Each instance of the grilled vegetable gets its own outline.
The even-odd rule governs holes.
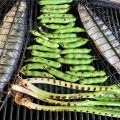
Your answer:
[[[56,78],[54,76],[46,72],[32,71],[30,71],[26,70],[28,71],[23,71],[21,72],[23,75],[31,77],[31,76],[36,77],[43,77],[52,78]]]
[[[88,64],[92,63],[94,59],[73,59],[63,58],[59,58],[56,60],[60,63],[66,64],[69,65],[77,65],[84,64]]]
[[[48,52],[59,53],[60,53],[60,50],[55,48],[51,49],[53,48],[46,47],[42,45],[32,45],[30,46],[26,49],[31,50],[36,50]]]
[[[59,80],[52,79],[46,78],[29,78],[27,79],[30,83],[34,84],[37,83],[48,84],[53,85],[60,86],[73,89],[85,91],[103,91],[101,92],[106,91],[112,91],[110,92],[115,93],[113,92],[114,90],[116,94],[116,91],[119,91],[119,89],[118,85],[111,85],[107,86],[93,85],[82,85],[74,83],[67,82]],[[118,94],[120,94],[119,92]]]
[[[116,117],[120,118],[120,111],[117,109],[111,110],[113,109],[109,109],[98,107],[82,107],[72,106],[74,107],[67,106],[69,107],[63,106],[48,106],[36,104],[30,101],[29,99],[25,98],[21,98],[21,96],[19,95],[17,95],[15,100],[17,104],[24,106],[25,106],[30,109],[45,111],[49,111],[53,112],[60,111],[58,112],[67,111],[75,112],[73,111],[81,112],[85,113],[85,112],[94,114],[99,115],[112,117]]]
[[[111,101],[113,102],[109,101],[110,102],[98,101],[86,100],[82,101],[70,102],[61,101],[50,99],[44,96],[45,95],[41,93],[40,95],[40,93],[38,94],[28,89],[26,89],[23,87],[17,85],[13,85],[12,88],[13,89],[15,89],[17,91],[22,92],[29,95],[34,97],[43,101],[54,105],[69,106],[90,106],[88,107],[93,106],[101,106],[99,105],[104,106],[120,106],[120,102],[115,102]]]
[[[49,33],[47,33],[47,37],[50,38],[72,38],[73,36],[73,38],[77,36],[75,33],[67,34],[68,33],[64,34],[54,33],[55,34]]]
[[[58,48],[59,46],[59,44],[53,42],[47,41],[41,38],[35,38],[35,41],[40,44],[47,47],[51,48],[55,49],[53,48]]]
[[[39,31],[32,30],[31,33],[35,36],[40,38],[44,40],[48,40],[46,41],[50,40],[44,35],[38,32]]]
[[[25,61],[28,62],[36,62],[34,63],[38,62],[36,63],[42,63],[55,68],[60,68],[61,66],[61,64],[59,63],[48,59],[36,57],[33,57]]]
[[[36,51],[37,50],[32,50],[31,55],[33,56],[46,58],[50,58],[55,59],[61,57],[58,53],[45,52],[47,53]]]
[[[71,54],[74,53],[72,54],[83,53],[90,53],[91,49],[83,48],[79,48],[77,49],[65,49],[61,51],[61,54]]]
[[[81,78],[86,77],[88,77],[86,78],[92,77],[105,76],[107,74],[103,71],[93,71],[79,72],[67,71],[66,73],[74,76],[83,77]]]
[[[74,59],[89,59],[94,57],[88,54],[82,54],[78,53],[74,54],[73,53],[71,54],[67,54],[63,57],[65,58]]]
[[[76,32],[74,33],[80,32],[84,32],[84,29],[82,28],[76,27],[72,27],[74,28],[66,28],[60,29],[55,31],[55,33],[73,33]]]
[[[16,83],[23,87],[33,91],[34,92],[38,94],[41,94],[48,98],[55,99],[62,99],[60,100],[67,99],[75,99],[84,98],[88,98],[97,99],[95,98],[100,99],[104,99],[106,96],[108,100],[113,99],[117,99],[116,94],[113,93],[112,95],[112,92],[106,91],[92,92],[86,93],[88,92],[84,93],[80,93],[66,94],[60,94],[48,92],[43,90],[39,88],[38,88],[30,83],[31,79],[30,81],[23,79],[21,80],[20,78],[19,82]]]
[[[54,13],[57,14],[55,13],[60,14],[67,13],[68,12],[70,8],[57,9],[46,9],[42,8],[40,11],[45,14],[46,13]]]
[[[56,18],[54,17],[59,18],[76,18],[71,14],[63,14],[53,13],[55,14],[51,13],[47,13],[45,14],[41,14],[38,18],[37,16],[38,21],[40,19],[46,18],[44,17],[49,18],[53,18],[51,17]],[[76,24],[74,23],[73,23],[72,24]],[[68,23],[70,24],[72,23]],[[59,25],[59,24],[58,23],[58,25]],[[61,26],[62,26],[62,25],[61,24]],[[72,26],[71,25],[71,27],[72,27]]]
[[[83,39],[85,40],[80,40],[70,43],[65,44],[67,43],[61,43],[60,45],[64,48],[77,48],[86,44],[88,41],[87,39]]]
[[[55,29],[68,28],[72,27],[76,24],[72,22],[64,25],[58,24],[44,24],[42,25],[50,29]]]
[[[43,6],[43,9],[59,9],[70,8],[70,5],[68,4],[64,4],[60,5],[47,5]]]
[[[66,81],[75,82],[79,80],[79,78],[77,77],[75,77],[71,75],[64,73],[56,69],[52,68],[47,68],[47,71],[51,74]]]
[[[73,0],[62,0],[58,1],[54,0],[51,1],[47,0],[42,0],[38,3],[41,5],[54,5],[67,3],[71,3]]]
[[[70,70],[73,71],[94,71],[95,69],[93,66],[89,65],[80,65],[76,66],[70,66]]]
[[[72,37],[74,38],[70,37],[72,38],[64,38],[60,39],[62,38],[56,39],[50,39],[50,41],[57,43],[67,43],[65,44],[72,43],[78,41],[84,41],[84,39],[79,37]]]
[[[22,67],[21,71],[35,70],[37,69],[40,70],[40,69],[43,70],[47,68],[48,67],[50,67],[48,65],[39,63],[30,63],[26,64],[26,65]]]
[[[59,18],[53,17],[55,18],[51,17],[53,18],[45,17],[41,20],[42,25],[43,24],[46,23],[44,24],[49,23],[53,23],[51,24],[55,23],[59,24],[57,23],[61,24],[65,24],[73,22],[77,21],[76,20],[76,18]]]
[[[103,76],[105,77],[101,77],[91,78],[87,78],[80,80],[80,84],[90,84],[103,83],[107,81],[108,77],[109,76]]]

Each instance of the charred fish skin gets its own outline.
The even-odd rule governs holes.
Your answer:
[[[24,40],[25,28],[26,20],[25,22],[26,12],[26,1],[24,0],[19,1],[13,7],[6,15],[4,18],[2,26],[0,26],[0,91],[2,91],[7,83],[8,83],[15,69],[15,67],[19,59],[23,44]]]
[[[120,74],[120,44],[118,40],[116,38],[112,32],[104,23],[98,16],[95,16],[94,19],[98,23],[96,24],[91,16],[92,14],[93,16],[93,12],[87,7],[83,6],[79,4],[78,9],[80,18],[84,27],[85,28],[87,33],[90,37],[98,50],[101,54],[106,60],[107,61],[114,67],[119,74]],[[100,30],[99,28],[97,25],[98,24],[100,26]],[[103,33],[101,32],[102,30],[103,32]],[[90,15],[89,13],[90,11]]]

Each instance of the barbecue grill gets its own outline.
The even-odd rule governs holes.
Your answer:
[[[36,19],[39,14],[40,8],[37,3],[37,0],[26,0],[27,2],[27,14],[26,23],[27,21],[26,27],[28,32],[25,36],[25,40],[20,58],[19,63],[16,68],[14,73],[9,84],[8,82],[4,91],[0,91],[0,119],[3,120],[67,120],[65,119],[72,120],[119,120],[118,118],[106,117],[89,114],[85,113],[71,112],[46,112],[42,111],[28,110],[27,108],[16,105],[12,99],[11,95],[12,96],[10,89],[10,84],[14,82],[18,73],[20,69],[23,65],[24,63],[24,59],[28,58],[29,54],[26,50],[27,45],[32,44],[30,43],[34,40],[29,32],[29,30],[33,29],[37,29],[38,24],[37,23],[37,19]],[[81,0],[80,4],[82,4],[88,6],[93,11],[95,15],[97,14],[106,24],[111,29],[118,40],[120,40],[120,18],[119,20],[120,12],[120,4],[115,2],[99,1],[94,1],[96,0],[92,1],[94,2]],[[110,77],[110,81],[105,83],[106,85],[111,84],[116,84],[120,82],[120,76],[112,66],[107,62],[105,60],[100,54],[95,47],[92,41],[93,40],[90,40],[90,44],[87,44],[88,47],[93,49],[92,54],[98,59],[93,64],[97,69],[101,69],[105,70]],[[40,87],[45,90],[52,92],[59,93],[69,93],[80,92],[78,91],[50,85],[46,85],[42,84],[44,85],[37,85]],[[1,12],[0,19],[0,24],[2,21],[2,16],[1,15],[5,15],[6,11],[4,10],[8,10],[17,0],[7,0],[3,2],[0,2],[0,14]],[[82,25],[79,19],[78,11],[77,6],[79,2],[75,1],[72,5],[73,7],[71,11],[71,12],[75,14],[78,19],[77,23],[80,27]],[[49,105],[40,101],[30,98],[32,100],[36,103],[38,104]],[[83,36],[87,36],[90,39],[86,34],[83,34]],[[67,69],[65,66],[62,70]]]

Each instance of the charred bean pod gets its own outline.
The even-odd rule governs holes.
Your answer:
[[[63,58],[59,58],[56,60],[60,63],[66,64],[69,65],[79,65],[88,64],[92,63],[94,59],[73,59]]]
[[[89,65],[80,65],[76,66],[70,66],[70,70],[73,71],[94,71],[95,69],[93,66]]]
[[[107,74],[105,72],[101,70],[102,71],[90,71],[80,72],[66,71],[66,73],[74,76],[85,78],[96,77],[101,76],[105,76]]]
[[[32,45],[30,46],[26,49],[31,50],[36,50],[48,52],[59,53],[60,53],[61,50],[60,50],[56,48],[51,48],[41,45]]]
[[[31,53],[32,56],[41,57],[46,58],[50,58],[55,59],[61,57],[58,53],[45,52],[41,52],[34,50],[32,50]]]
[[[33,57],[25,61],[27,62],[31,62],[36,63],[37,62],[38,63],[42,63],[55,68],[60,68],[61,66],[62,65],[58,62],[51,60],[43,58],[37,57]]]

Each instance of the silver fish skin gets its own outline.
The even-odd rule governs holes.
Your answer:
[[[19,4],[19,1],[17,2],[16,3],[13,7],[5,16],[3,20],[3,23],[1,27],[0,25],[0,91],[3,90],[6,84],[10,80],[13,73],[18,62],[22,48],[24,40],[25,28],[26,10],[26,2],[25,0],[21,0]]]
[[[98,50],[101,54],[106,60],[107,61],[114,67],[119,74],[120,74],[120,44],[119,42],[116,38],[112,32],[98,16],[93,15],[93,13],[88,7],[83,6],[79,4],[78,9],[80,18],[84,27],[85,28],[87,33],[93,41],[93,42]],[[91,16],[92,14],[94,17],[95,20],[100,27],[100,30],[98,27]],[[101,31],[102,29],[103,33]],[[88,10],[85,9],[87,8]],[[89,13],[90,11],[90,15]]]

